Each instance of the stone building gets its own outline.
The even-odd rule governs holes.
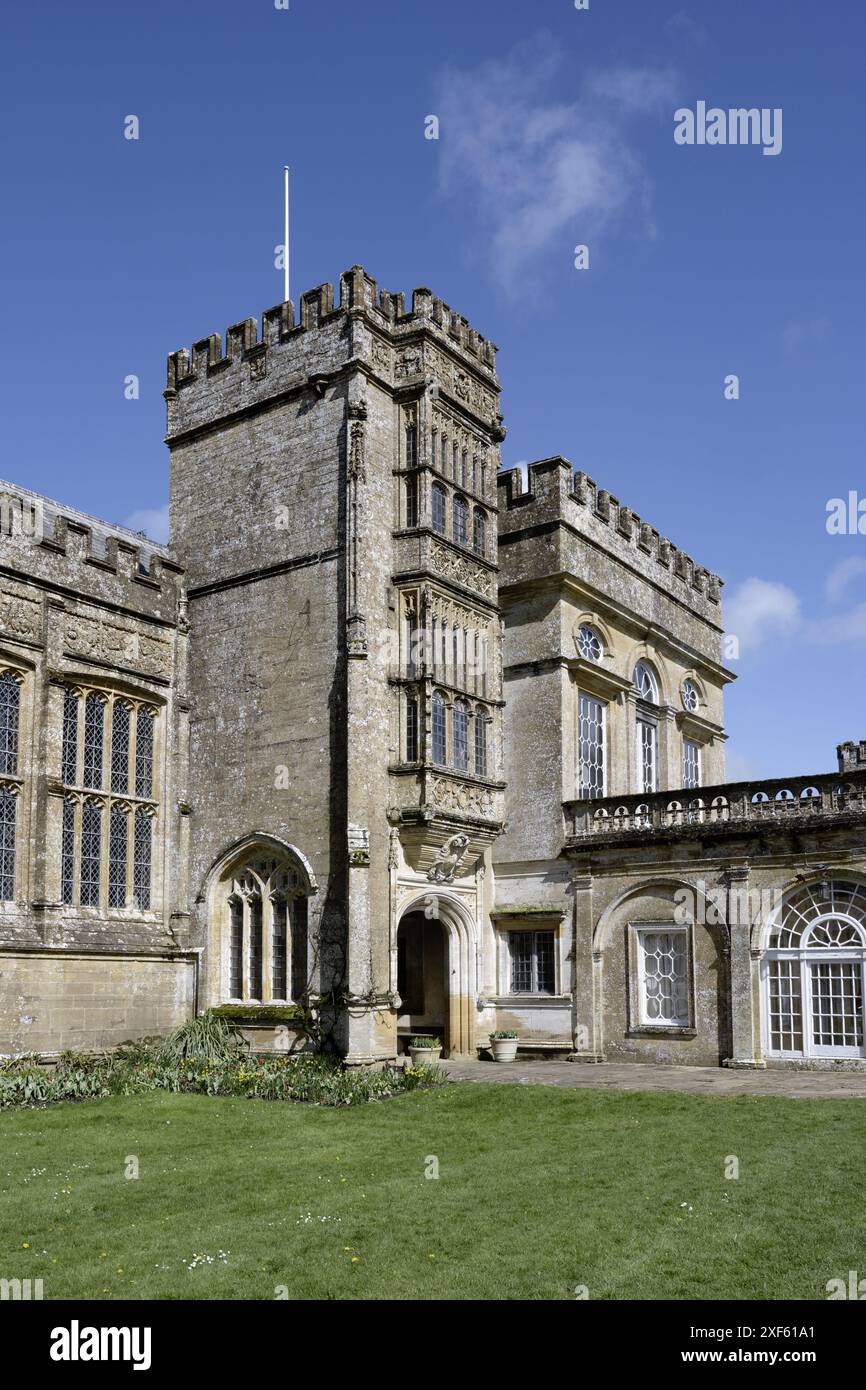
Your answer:
[[[7,484],[0,491],[0,1052],[99,1049],[165,1031],[204,1008],[230,1006],[259,1049],[304,1046],[311,1014],[327,1043],[358,1065],[394,1057],[412,1032],[436,1033],[452,1055],[473,1055],[494,1028],[515,1028],[530,1051],[599,1060],[855,1065],[864,1057],[862,976],[866,958],[866,745],[842,745],[839,773],[756,785],[725,784],[721,582],[560,457],[529,466],[527,483],[498,469],[503,430],[494,346],[424,288],[407,305],[355,267],[341,277],[338,303],[328,284],[266,314],[170,356],[166,394],[171,472],[171,546],[164,547]]]

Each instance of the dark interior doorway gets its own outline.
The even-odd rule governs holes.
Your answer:
[[[406,914],[398,928],[398,991],[402,1001],[398,1021],[398,1048],[404,1052],[413,1033],[440,1037],[446,1053],[448,1048],[447,1023],[447,935],[438,918],[428,918],[423,911]]]

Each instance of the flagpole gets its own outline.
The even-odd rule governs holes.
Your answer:
[[[288,302],[290,295],[289,231],[289,166],[285,165],[284,170],[284,301]]]

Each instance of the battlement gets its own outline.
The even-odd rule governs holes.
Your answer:
[[[339,299],[335,306],[333,283],[327,282],[300,295],[300,318],[296,323],[294,302],[286,301],[262,312],[260,333],[256,319],[248,318],[227,328],[224,341],[215,333],[193,343],[191,353],[184,349],[169,354],[166,396],[170,396],[193,381],[217,373],[235,361],[261,357],[268,348],[296,341],[301,336],[352,315],[364,315],[371,327],[395,334],[432,325],[451,349],[469,359],[476,369],[495,377],[496,345],[472,328],[466,320],[424,287],[412,291],[411,309],[407,311],[405,294],[384,290],[359,266],[354,266],[342,274],[339,281]]]
[[[524,491],[521,471],[515,468],[498,474],[501,536],[547,521],[559,520],[569,524],[598,545],[642,571],[647,577],[657,579],[660,571],[709,605],[719,607],[723,580],[703,567],[637,514],[581,471],[576,471],[567,459],[557,456],[530,464],[527,471],[528,487]]]
[[[84,561],[106,576],[133,581],[162,592],[167,581],[166,595],[176,592],[182,569],[172,558],[168,547],[128,528],[109,523],[23,487],[0,480],[0,561],[24,573],[54,569],[59,556],[76,566]]]

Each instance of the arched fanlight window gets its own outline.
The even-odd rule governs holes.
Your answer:
[[[431,714],[432,736],[432,759],[434,763],[442,766],[446,765],[447,751],[446,726],[446,709],[444,697],[438,691],[433,693]]]
[[[683,683],[681,691],[682,704],[686,711],[694,713],[698,710],[700,702],[700,697],[698,689],[694,682],[687,678]]]
[[[584,659],[597,663],[601,661],[603,656],[603,645],[600,637],[594,629],[586,624],[581,624],[578,633],[577,642],[578,654]]]
[[[657,679],[651,667],[645,661],[639,661],[634,669],[633,678],[634,687],[639,697],[648,703],[657,704],[659,699]]]
[[[486,523],[484,513],[480,508],[475,508],[473,516],[473,548],[476,554],[484,556],[486,552]]]
[[[434,483],[431,490],[432,520],[432,529],[437,533],[442,535],[446,534],[446,491],[439,483]]]
[[[766,1042],[769,1054],[808,1058],[863,1058],[866,1054],[864,1043],[864,971],[866,967],[866,887],[852,880],[827,880],[800,886],[788,894],[767,928],[767,948],[762,968]]]
[[[468,537],[468,505],[462,497],[456,496],[453,502],[453,538],[456,543],[466,545]]]

